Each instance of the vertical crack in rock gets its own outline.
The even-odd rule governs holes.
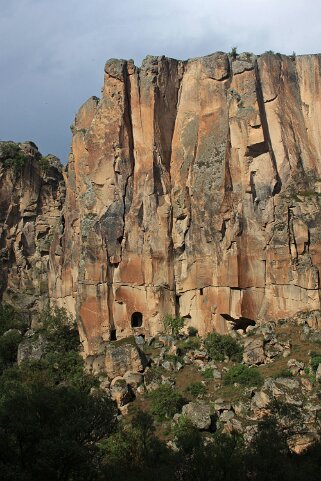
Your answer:
[[[263,131],[264,137],[264,141],[267,143],[275,174],[275,184],[272,190],[272,196],[280,193],[282,186],[282,182],[280,176],[278,172],[276,160],[274,152],[272,146],[268,123],[265,108],[261,82],[260,73],[258,66],[257,60],[255,60],[255,71],[256,79],[257,97],[260,115]]]

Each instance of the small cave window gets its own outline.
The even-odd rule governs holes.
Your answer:
[[[131,326],[135,328],[140,327],[142,326],[143,322],[143,316],[141,312],[134,312],[131,317]]]
[[[203,296],[203,288],[200,288],[200,295]]]
[[[117,339],[117,334],[116,329],[112,329],[110,332],[110,341],[116,341]]]

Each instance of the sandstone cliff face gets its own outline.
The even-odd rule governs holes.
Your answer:
[[[1,274],[0,283],[0,298],[5,302],[11,304],[30,315],[37,314],[48,300],[48,285],[49,251],[50,243],[56,229],[60,229],[60,218],[64,197],[64,183],[61,164],[54,156],[43,159],[34,143],[28,142],[19,145],[6,142],[0,142],[0,270]]]
[[[138,333],[153,334],[162,330],[162,318],[167,312],[182,316],[202,334],[211,330],[226,331],[231,323],[239,324],[288,317],[300,311],[320,309],[321,160],[321,55],[290,57],[267,54],[257,57],[244,53],[233,60],[221,52],[209,56],[184,62],[162,57],[147,57],[139,70],[132,61],[110,60],[105,65],[105,80],[101,99],[91,98],[82,106],[75,119],[71,154],[68,165],[65,228],[62,235],[56,235],[51,247],[50,296],[78,316],[87,354],[95,354],[101,342]]]

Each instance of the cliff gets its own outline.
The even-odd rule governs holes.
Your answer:
[[[49,290],[51,299],[77,315],[87,355],[97,352],[102,341],[125,337],[135,332],[152,335],[162,330],[162,318],[169,313],[182,316],[202,334],[215,329],[223,333],[232,326],[237,327],[292,316],[301,311],[315,311],[311,322],[317,328],[320,305],[321,220],[320,216],[321,172],[321,55],[289,57],[267,53],[259,57],[244,53],[234,58],[219,52],[205,57],[182,61],[161,57],[147,57],[139,69],[131,61],[109,60],[105,67],[105,80],[101,98],[91,98],[80,108],[73,125],[72,148],[66,174],[66,198],[62,228],[55,233],[50,250]]]
[[[61,164],[58,159],[53,156],[42,157],[34,143],[26,142],[18,145],[12,142],[0,142],[0,292],[0,298],[22,311],[35,321],[38,313],[48,301],[48,284],[49,254],[50,244],[56,229],[60,229],[61,223],[60,217],[64,199],[64,183]]]

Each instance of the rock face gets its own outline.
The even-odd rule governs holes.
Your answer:
[[[127,371],[131,370],[135,372],[139,371],[143,371],[147,364],[147,360],[143,352],[137,347],[130,344],[126,344],[118,347],[111,345],[106,347],[105,356],[105,371],[112,379],[116,374],[121,376],[125,374]]]
[[[235,326],[287,317],[306,310],[320,311],[319,271],[320,267],[321,123],[321,55],[289,57],[267,53],[259,57],[243,53],[234,59],[220,52],[206,57],[183,61],[160,57],[147,57],[138,69],[132,61],[110,60],[105,65],[105,80],[101,99],[91,98],[81,107],[74,122],[72,148],[68,166],[64,234],[56,236],[52,246],[50,282],[51,297],[77,315],[87,354],[94,353],[101,342],[138,333],[152,335],[162,330],[162,319],[165,314],[178,314],[202,333],[213,330],[226,331],[231,323]],[[60,242],[63,255],[54,254]]]
[[[29,314],[37,314],[48,299],[48,286],[49,252],[51,241],[55,232],[62,228],[61,215],[65,190],[61,164],[58,159],[53,156],[42,157],[34,143],[28,142],[19,145],[12,142],[0,142],[0,299],[19,308]]]

